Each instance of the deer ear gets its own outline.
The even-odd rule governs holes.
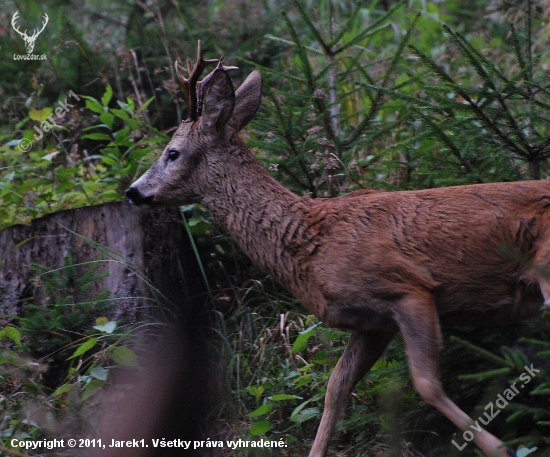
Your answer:
[[[235,105],[235,94],[231,80],[227,73],[222,69],[218,69],[213,74],[205,89],[205,93],[203,98],[202,119],[207,128],[215,129],[218,133],[222,132],[225,126],[231,118]]]
[[[238,131],[242,130],[254,117],[260,105],[263,81],[261,74],[257,69],[250,74],[236,92],[235,95],[236,100],[233,115],[230,120],[229,125]]]

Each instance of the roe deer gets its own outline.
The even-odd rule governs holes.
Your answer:
[[[204,60],[199,42],[197,61],[193,69],[188,60],[189,80],[175,66],[189,105],[189,118],[181,124],[157,162],[125,192],[133,204],[176,205],[199,202],[208,210],[216,222],[227,230],[254,262],[300,299],[303,305],[328,326],[352,330],[351,338],[328,383],[323,416],[309,457],[325,457],[334,427],[352,389],[381,355],[398,329],[403,334],[413,384],[424,401],[438,409],[462,431],[471,430],[472,419],[447,397],[438,378],[438,360],[441,349],[441,325],[464,324],[492,326],[535,315],[544,304],[550,304],[550,283],[543,274],[550,265],[550,182],[542,181],[484,184],[401,192],[360,191],[332,199],[300,198],[273,179],[243,143],[238,133],[253,119],[261,101],[262,77],[258,71],[252,72],[236,92],[222,60]],[[493,434],[476,427],[474,440],[487,456],[514,456]],[[199,83],[199,74],[208,64],[218,62],[217,68]]]

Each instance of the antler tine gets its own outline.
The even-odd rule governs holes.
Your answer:
[[[187,102],[189,114],[189,118],[193,120],[197,119],[199,113],[197,99],[197,84],[199,81],[200,76],[205,68],[210,65],[220,61],[217,59],[204,59],[201,40],[198,40],[197,58],[194,66],[191,69],[191,61],[187,59],[187,66],[189,78],[185,78],[180,69],[177,60],[176,63],[176,72],[181,85],[182,91]]]

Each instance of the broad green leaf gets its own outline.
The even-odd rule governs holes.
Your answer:
[[[129,138],[130,128],[124,128],[114,133],[115,140],[117,144],[126,145],[124,146],[130,147],[131,143],[129,142]]]
[[[103,112],[100,116],[100,121],[102,122],[110,128],[108,129],[113,129],[114,117],[112,114]]]
[[[110,157],[106,156],[102,156],[101,160],[104,163],[111,166],[116,167],[119,165],[117,161]]]
[[[71,177],[71,176],[78,175],[78,174],[80,170],[79,168],[62,168],[57,171],[57,176],[60,181],[64,181]]]
[[[258,417],[266,414],[270,412],[273,408],[273,404],[271,403],[265,403],[255,410],[248,415],[251,417]]]
[[[317,324],[313,326],[299,333],[299,334],[294,343],[292,347],[292,353],[297,353],[302,351],[306,349],[308,340],[312,337],[316,335],[315,326],[316,328]]]
[[[103,107],[101,104],[96,101],[88,99],[86,99],[86,106],[92,111],[100,114],[105,112]]]
[[[7,338],[13,341],[16,346],[21,347],[21,336],[19,331],[16,327],[8,326],[0,330],[0,339],[5,338]]]
[[[69,360],[73,358],[77,357],[83,354],[96,345],[99,339],[94,337],[87,340],[76,349],[76,351],[67,359]]]
[[[71,182],[66,181],[56,187],[56,192],[58,193],[62,193],[66,192],[75,188],[75,184]]]
[[[298,423],[302,423],[313,418],[319,417],[321,416],[321,412],[320,408],[316,407],[310,407],[312,408],[307,408],[300,411],[295,414],[291,414],[291,421]]]
[[[40,110],[32,110],[29,112],[29,116],[32,120],[40,122],[44,122],[51,114],[52,112],[52,108],[47,107]]]
[[[271,396],[271,398],[274,401],[281,401],[292,400],[301,399],[301,397],[295,395],[285,394],[278,394]]]
[[[255,386],[251,386],[247,387],[247,391],[252,395],[259,401],[260,398],[264,391],[264,387],[259,385]]]
[[[115,348],[109,353],[109,357],[117,363],[118,365],[128,367],[138,367],[138,358],[134,351],[124,346],[120,346]]]
[[[103,96],[102,97],[101,102],[104,107],[106,107],[109,103],[111,99],[113,94],[112,87],[109,85],[107,85],[106,90]]]
[[[123,120],[129,120],[130,118],[129,114],[125,111],[120,109],[111,109],[110,111],[116,116]]]
[[[135,110],[135,105],[133,100],[129,97],[127,97],[127,103],[129,108],[132,112],[132,114]]]
[[[267,419],[261,419],[254,423],[253,423],[248,433],[252,436],[256,436],[265,434],[265,433],[271,429],[271,425],[269,420]]]
[[[88,384],[85,389],[83,395],[82,400],[86,400],[87,399],[97,392],[105,383],[106,382],[98,379],[92,379]]]
[[[53,394],[54,397],[58,396],[64,393],[68,392],[73,389],[74,386],[71,384],[65,384],[57,388]]]
[[[298,378],[293,381],[296,387],[298,388],[303,386],[311,382],[313,378],[313,375],[310,373],[298,377]]]
[[[329,364],[330,362],[330,360],[327,355],[326,351],[321,351],[314,357],[313,362],[318,365],[322,365]]]

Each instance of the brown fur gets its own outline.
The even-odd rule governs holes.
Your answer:
[[[535,315],[549,297],[550,289],[539,268],[550,265],[550,184],[546,181],[486,184],[405,192],[358,192],[332,199],[310,199],[297,196],[275,181],[248,150],[233,127],[245,123],[229,119],[251,119],[259,104],[262,77],[255,71],[243,85],[235,100],[231,83],[224,71],[215,74],[206,90],[203,117],[196,121],[183,123],[156,164],[127,191],[133,202],[157,205],[178,205],[194,201],[202,203],[216,221],[228,231],[256,263],[299,298],[303,305],[329,326],[353,330],[348,347],[335,369],[328,385],[323,416],[310,456],[320,457],[326,454],[333,429],[350,391],[383,352],[398,329],[405,339],[413,383],[424,400],[436,407],[463,431],[473,422],[445,394],[438,379],[438,359],[441,347],[440,325],[469,324],[492,326]],[[485,430],[475,433],[475,441],[488,456],[508,456],[501,442]],[[180,153],[173,162],[167,158],[172,149]]]

